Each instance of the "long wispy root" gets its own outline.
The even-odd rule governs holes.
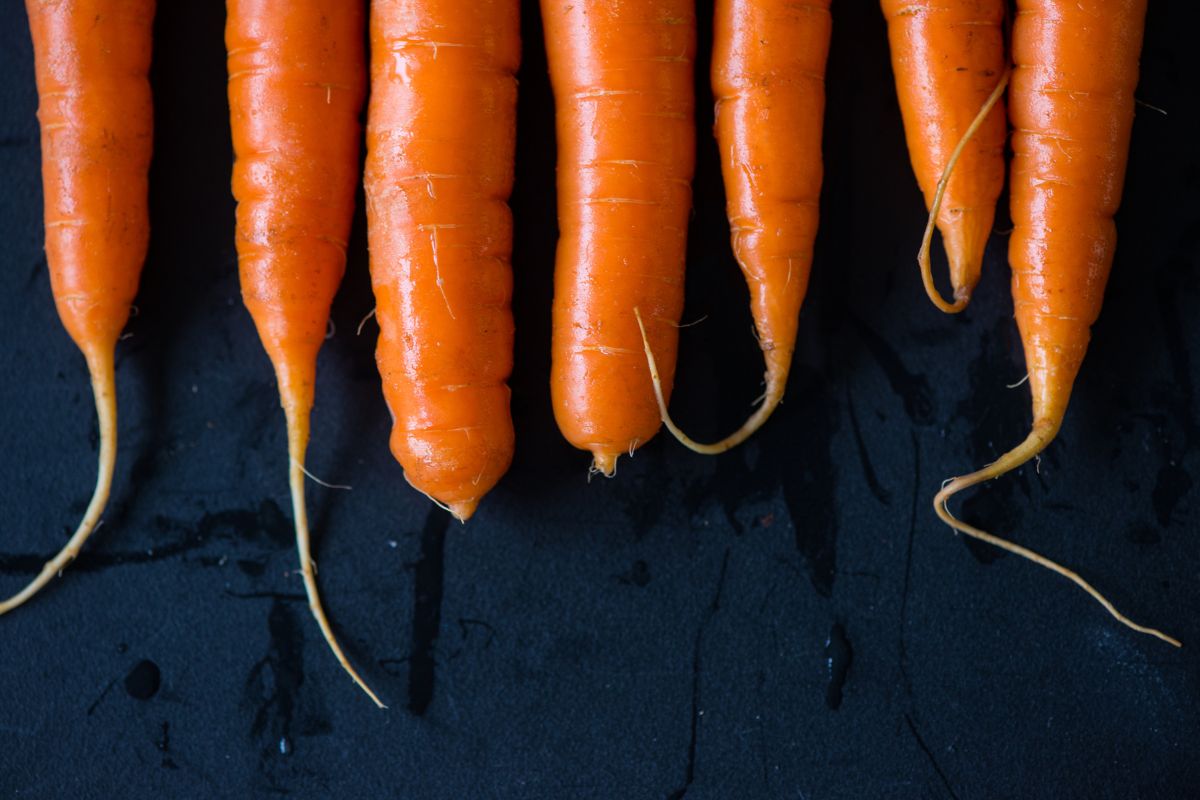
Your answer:
[[[303,465],[308,437],[307,420],[298,420],[289,410],[288,417],[288,441],[290,461],[289,478],[299,562],[311,613],[316,621],[327,644],[343,669],[367,696],[381,709],[387,708],[380,699],[353,667],[344,653],[332,629],[322,604],[316,579],[316,566],[311,554],[311,539],[307,516],[304,491],[306,473]]]
[[[694,440],[681,430],[671,418],[664,395],[661,378],[640,311],[636,307],[634,311],[641,335],[647,362],[661,419],[668,431],[682,444],[697,453],[708,455],[715,455],[728,451],[745,441],[763,425],[782,401],[786,376],[778,376],[768,369],[766,390],[761,404],[739,428],[728,436],[714,443],[701,443]]]
[[[1077,573],[1027,548],[999,537],[961,521],[952,515],[948,508],[948,500],[963,490],[1010,472],[1038,455],[1054,437],[1058,426],[1049,422],[1035,425],[1026,440],[992,464],[973,473],[950,480],[935,497],[933,503],[935,511],[940,519],[956,531],[1028,560],[1070,580],[1086,592],[1120,623],[1137,632],[1152,636],[1176,647],[1182,647],[1181,642],[1157,629],[1138,624],[1119,612],[1111,602]]]
[[[99,424],[99,459],[96,485],[82,520],[74,533],[57,555],[45,564],[39,574],[19,592],[0,603],[0,615],[6,614],[27,602],[64,570],[78,555],[85,543],[98,526],[110,495],[115,466],[117,447],[117,415],[115,381],[114,355],[110,350],[106,355],[89,355],[88,362]]]

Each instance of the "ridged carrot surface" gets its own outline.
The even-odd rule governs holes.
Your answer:
[[[326,337],[331,303],[342,279],[359,169],[360,114],[365,95],[364,12],[359,0],[228,0],[226,33],[232,137],[236,157],[232,186],[238,202],[236,236],[242,294],[275,371],[288,431],[289,476],[300,564],[311,609],[327,642],[343,667],[377,704],[382,704],[351,667],[336,640],[321,608],[310,544],[304,496],[304,464],[314,392],[318,352]]]
[[[955,493],[1011,471],[1038,455],[1054,438],[1063,422],[1072,388],[1088,346],[1091,327],[1098,317],[1116,246],[1115,213],[1120,203],[1126,169],[1147,0],[1075,0],[1069,3],[1046,0],[1019,0],[1013,33],[1014,68],[1010,93],[1010,116],[1014,131],[1010,194],[1014,229],[1009,244],[1014,310],[1024,348],[1033,408],[1033,428],[1025,441],[982,470],[950,481],[934,499],[935,510],[954,529],[1021,555],[1066,576],[1090,594],[1123,624],[1178,646],[1177,641],[1159,631],[1132,623],[1078,575],[1031,551],[953,518],[945,505]]]
[[[684,263],[695,151],[694,105],[695,8],[688,0],[541,0],[548,60],[554,94],[558,145],[558,211],[560,234],[556,258],[551,385],[554,412],[560,429],[573,446],[592,452],[595,470],[612,475],[619,455],[631,452],[652,437],[661,426],[659,410],[643,350],[635,308],[646,324],[650,345],[661,367],[666,395],[670,395],[683,302]]]
[[[825,99],[825,70],[832,28],[829,0],[817,0],[799,4],[785,0],[718,0],[715,7],[712,82],[715,99],[715,132],[720,155],[733,253],[747,280],[757,339],[765,361],[765,389],[761,405],[737,431],[716,444],[702,445],[682,436],[670,421],[672,432],[694,450],[714,454],[738,445],[764,424],[783,399],[795,347],[799,313],[807,290],[818,226],[820,193],[823,174],[822,145]]]
[[[371,272],[380,329],[377,357],[385,398],[394,420],[390,446],[412,485],[465,520],[473,514],[481,497],[496,484],[511,463],[514,445],[507,379],[512,369],[512,217],[507,202],[513,185],[517,86],[515,76],[520,56],[518,0],[483,0],[469,4],[447,0],[375,0],[371,5],[371,92],[367,135],[366,190]]]
[[[114,348],[129,315],[147,250],[149,236],[148,173],[152,150],[153,118],[149,80],[154,4],[153,0],[29,0],[26,4],[34,49],[41,141],[46,253],[56,307],[66,330],[87,360],[99,420],[100,448],[97,484],[81,523],[66,545],[20,593],[0,603],[0,615],[24,603],[70,563],[99,522],[110,494],[117,449],[116,394],[114,379]]]
[[[929,209],[933,204],[938,185],[954,151],[1006,71],[1004,34],[1005,0],[882,0],[882,10],[887,20],[893,70],[912,166]],[[946,185],[936,220],[948,258],[954,303],[945,303],[930,282],[926,287],[931,300],[946,312],[964,309],[980,277],[984,251],[993,226],[996,204],[1004,182],[1004,146],[1007,133],[1003,99],[996,101],[964,149]]]

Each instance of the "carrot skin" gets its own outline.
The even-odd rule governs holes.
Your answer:
[[[46,251],[54,300],[63,325],[86,359],[96,405],[100,444],[96,485],[82,519],[69,540],[20,591],[0,602],[0,616],[26,603],[72,563],[102,518],[112,487],[117,448],[117,411],[114,369],[116,341],[128,319],[149,242],[148,175],[154,134],[149,76],[154,0],[64,0],[52,3],[29,0],[26,4],[34,48],[36,80],[39,96]]]
[[[232,187],[237,202],[236,239],[243,299],[276,372],[283,404],[290,414],[306,419],[312,407],[318,352],[325,339],[331,304],[343,276],[359,166],[360,113],[367,91],[362,36],[364,17],[361,4],[352,0],[311,0],[290,4],[274,0],[229,0],[226,36],[232,135],[236,157]]]
[[[514,177],[517,84],[515,76],[520,57],[518,0],[483,0],[468,6],[451,0],[376,0],[371,7],[372,88],[368,119],[365,180],[371,272],[380,329],[377,357],[386,401],[394,421],[390,447],[412,485],[465,520],[511,465],[514,443],[507,379],[512,370],[512,215],[507,203]]]
[[[359,165],[360,111],[367,91],[363,39],[364,11],[359,0],[228,0],[226,33],[232,134],[235,154],[232,188],[238,202],[236,236],[243,299],[275,370],[288,430],[289,480],[299,563],[311,611],[327,643],[344,670],[380,708],[384,706],[347,660],[322,609],[306,511],[304,461],[309,438],[318,351],[325,339],[331,303],[343,275]]]
[[[715,133],[719,146],[733,251],[750,287],[752,314],[767,366],[765,406],[776,404],[782,397],[794,352],[799,312],[807,290],[817,229],[823,168],[821,150],[825,100],[825,70],[831,35],[831,18],[828,0],[799,5],[778,0],[717,0],[715,17],[712,80],[716,98]]]
[[[129,315],[149,242],[148,173],[152,150],[153,118],[149,79],[154,4],[153,0],[73,0],[56,3],[28,0],[27,7],[34,45],[41,137],[47,258],[57,310],[71,338],[90,360],[111,353]]]
[[[631,452],[658,432],[661,422],[634,309],[639,308],[669,396],[675,366],[679,319],[682,312],[685,250],[695,153],[694,104],[695,8],[685,0],[574,0],[542,0],[542,9],[550,75],[555,98],[558,145],[558,210],[560,234],[556,257],[551,386],[554,413],[561,431],[572,445],[592,452],[596,469],[611,475],[619,455]]]
[[[1025,351],[1033,408],[1033,421],[1029,437],[988,466],[946,482],[933,500],[936,514],[952,529],[1027,559],[1073,581],[1123,625],[1177,647],[1182,643],[1165,632],[1133,622],[1078,574],[1033,551],[954,518],[947,502],[961,491],[1013,471],[1041,453],[1059,432],[1075,379],[1086,351],[1091,327],[1098,316],[1116,245],[1115,215],[1123,187],[1131,131],[1146,0],[1078,0],[1069,4],[1047,0],[1020,0],[1013,33],[1015,66],[1011,77],[1010,116],[1014,129],[1011,192],[1014,229],[1010,243],[1014,308]]]
[[[1006,63],[1003,28],[1005,0],[881,0],[882,9],[887,21],[893,69],[911,163],[929,210],[932,206],[937,186],[956,147],[1001,77]],[[997,200],[1004,184],[1005,109],[1002,99],[992,108],[960,158],[949,181],[937,219],[949,262],[950,276],[956,299],[965,302],[979,281],[985,247],[992,230]]]
[[[1014,226],[1009,249],[1014,309],[1025,351],[1035,421],[1061,421],[1090,338],[1090,328],[1098,317],[1116,246],[1115,213],[1119,205],[1127,162],[1147,0],[1084,0],[1067,4],[1035,0],[1020,0],[1013,35],[1014,70],[1010,93],[1010,114],[1014,132],[1012,142],[1011,210]]]

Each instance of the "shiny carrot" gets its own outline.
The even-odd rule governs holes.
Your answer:
[[[517,71],[520,55],[519,0],[483,0],[470,4],[445,0],[375,0],[371,5],[371,91],[367,135],[366,189],[370,266],[380,328],[377,356],[386,401],[394,420],[390,446],[410,484],[465,521],[509,467],[515,446],[506,381],[512,368],[513,320],[510,312],[512,220],[507,202],[514,179]]]
[[[243,299],[274,368],[287,425],[290,485],[299,560],[310,608],[329,647],[347,673],[379,706],[383,705],[348,662],[331,629],[319,599],[304,497],[304,460],[309,439],[318,352],[325,338],[331,303],[343,275],[359,167],[359,115],[365,95],[364,12],[359,0],[228,0],[226,33],[232,134],[235,154],[232,190],[238,202],[236,236]]]
[[[660,362],[666,394],[670,394],[683,301],[684,261],[695,149],[694,106],[695,8],[690,0],[541,0],[548,60],[555,100],[558,141],[558,211],[560,234],[556,258],[551,385],[554,412],[561,431],[570,443],[593,454],[593,470],[612,476],[619,454],[631,453],[655,434],[660,426],[660,414],[645,361],[635,308],[646,325],[649,343]]]
[[[154,0],[67,0],[59,3],[30,0],[26,3],[34,48],[41,139],[46,253],[56,307],[67,332],[84,355],[89,370],[99,422],[100,447],[97,483],[81,523],[63,548],[22,591],[0,603],[0,615],[29,600],[74,559],[99,522],[111,490],[117,447],[116,392],[114,378],[115,345],[128,319],[148,245],[149,223],[147,199],[153,120],[149,73]]]
[[[923,281],[930,300],[943,311],[954,313],[965,308],[980,277],[984,251],[993,225],[996,203],[1003,186],[1006,125],[1003,102],[999,97],[1008,79],[1003,29],[1006,0],[882,0],[882,10],[887,19],[893,70],[913,169],[932,215],[920,256]],[[929,242],[935,220],[947,253],[955,301],[946,302],[933,284],[929,256]],[[952,164],[952,153],[970,135],[956,164]]]
[[[700,453],[719,453],[738,445],[762,426],[782,401],[795,347],[799,313],[807,290],[818,223],[819,201],[823,171],[821,147],[825,98],[825,70],[831,35],[830,0],[796,3],[783,0],[718,0],[715,9],[712,81],[716,100],[715,131],[720,153],[733,252],[748,282],[758,341],[766,362],[765,391],[761,405],[738,430],[716,443],[700,445],[675,426],[668,413],[653,348],[647,344],[646,351],[664,424],[683,444]]]
[[[1025,352],[1033,410],[1033,426],[1027,439],[986,468],[948,482],[934,500],[935,511],[953,529],[1029,559],[1074,581],[1125,625],[1178,646],[1180,642],[1155,629],[1143,627],[1126,618],[1080,576],[1031,551],[955,519],[947,508],[948,499],[965,489],[1014,470],[1042,452],[1061,428],[1074,381],[1086,352],[1092,325],[1098,317],[1116,246],[1115,213],[1119,204],[1126,169],[1147,0],[1082,0],[1066,3],[1037,0],[1019,0],[1013,35],[1014,68],[1010,97],[1014,157],[1010,193],[1014,228],[1009,247],[1014,308]]]

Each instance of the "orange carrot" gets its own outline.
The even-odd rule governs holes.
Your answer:
[[[232,190],[238,202],[236,241],[243,298],[274,368],[287,423],[290,485],[299,560],[310,607],[325,639],[343,668],[377,705],[383,705],[348,662],[331,629],[318,594],[304,498],[305,459],[314,394],[317,355],[326,335],[331,303],[343,275],[359,165],[359,116],[364,98],[363,8],[359,0],[228,0],[226,34],[232,135],[236,158]]]
[[[380,333],[377,355],[386,400],[394,421],[390,445],[410,484],[465,521],[509,467],[515,445],[506,381],[512,368],[513,319],[510,312],[512,221],[507,201],[513,185],[517,88],[515,76],[520,57],[519,0],[375,0],[371,7],[372,88],[367,129],[366,192],[370,262]]]
[[[801,4],[779,0],[717,0],[715,11],[712,80],[716,99],[715,130],[720,152],[733,250],[749,286],[758,341],[766,362],[765,391],[761,405],[738,430],[714,444],[699,444],[684,434],[669,417],[653,350],[646,341],[646,352],[663,422],[679,441],[699,453],[719,453],[738,445],[762,426],[782,401],[795,347],[799,312],[807,290],[818,223],[819,201],[823,171],[821,147],[825,97],[825,69],[831,34],[830,0],[815,0]]]
[[[1041,453],[1058,432],[1100,308],[1115,249],[1116,233],[1113,217],[1119,204],[1127,162],[1146,0],[1081,0],[1072,3],[1020,0],[1013,33],[1014,63],[1009,111],[1014,128],[1011,209],[1015,226],[1010,243],[1014,308],[1025,351],[1033,403],[1033,426],[1026,440],[985,469],[949,481],[933,500],[936,512],[951,528],[1039,563],[1077,583],[1123,624],[1178,646],[1180,642],[1159,631],[1132,623],[1080,576],[1031,551],[959,521],[950,514],[946,502],[961,490],[1010,472]]]
[[[556,258],[551,387],[554,411],[560,429],[570,443],[593,454],[593,470],[612,476],[618,456],[634,450],[656,433],[661,423],[653,386],[643,360],[636,308],[646,323],[648,339],[663,368],[665,393],[669,395],[675,364],[679,320],[683,304],[684,259],[695,149],[694,102],[695,8],[690,0],[541,0],[549,69],[555,97],[558,141],[558,210],[560,233]]]
[[[115,344],[128,318],[148,246],[149,228],[147,197],[153,121],[149,73],[154,0],[70,0],[52,3],[27,0],[34,51],[41,135],[46,251],[56,307],[66,329],[87,360],[99,422],[100,449],[97,484],[80,525],[63,548],[22,591],[0,603],[0,615],[30,599],[73,560],[99,522],[111,490],[117,447],[116,396],[114,378]]]
[[[996,203],[1003,186],[1006,127],[1003,102],[998,98],[1008,80],[1003,29],[1005,0],[882,0],[882,9],[887,20],[893,69],[912,165],[931,216],[919,258],[925,289],[931,301],[940,309],[953,314],[965,308],[980,277],[984,250],[993,225]],[[934,221],[941,232],[949,262],[954,303],[945,302],[932,282],[929,247]],[[952,155],[960,143],[964,148],[951,179]]]

